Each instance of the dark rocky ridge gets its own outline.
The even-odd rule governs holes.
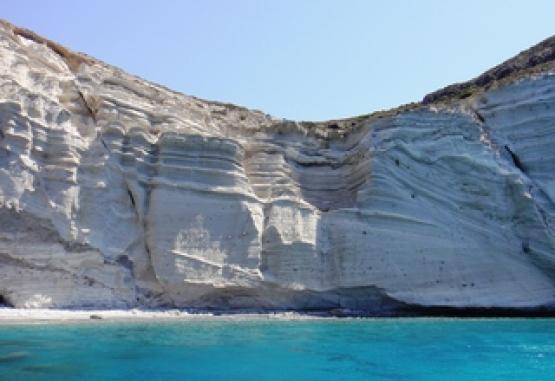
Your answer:
[[[517,55],[498,65],[475,78],[466,82],[454,84],[430,93],[423,98],[422,103],[426,105],[438,102],[447,102],[454,99],[463,99],[471,96],[481,90],[486,90],[493,86],[496,82],[504,80],[512,81],[524,75],[529,75],[535,73],[539,73],[554,68],[555,54],[555,36],[552,36],[532,47],[523,51]]]

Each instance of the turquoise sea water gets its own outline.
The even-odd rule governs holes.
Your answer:
[[[339,381],[405,380],[540,381],[555,381],[555,319],[498,319],[470,320],[448,319],[369,319],[365,320],[272,321],[261,320],[233,321],[187,321],[167,323],[117,323],[99,322],[59,325],[22,325],[0,326],[0,380],[18,381],[34,380],[63,381],[114,380],[182,381],[225,380],[298,380]]]

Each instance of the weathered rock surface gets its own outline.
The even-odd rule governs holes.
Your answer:
[[[3,301],[18,307],[97,307],[167,306],[230,309],[346,309],[381,314],[432,308],[555,308],[555,39],[547,40],[494,70],[488,76],[432,94],[424,103],[346,120],[315,123],[287,121],[231,105],[205,101],[170,91],[4,22],[0,27],[0,294]]]

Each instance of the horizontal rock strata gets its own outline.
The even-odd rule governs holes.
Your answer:
[[[468,83],[455,85],[426,97],[423,103],[351,119],[318,123],[287,121],[235,106],[196,99],[145,81],[89,57],[71,52],[33,33],[4,22],[0,26],[0,301],[18,307],[177,307],[228,310],[324,310],[345,313],[396,314],[456,311],[555,311],[555,39],[548,40]]]

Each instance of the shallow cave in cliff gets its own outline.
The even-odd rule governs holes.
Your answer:
[[[1,293],[0,296],[0,307],[13,307],[13,306]]]

